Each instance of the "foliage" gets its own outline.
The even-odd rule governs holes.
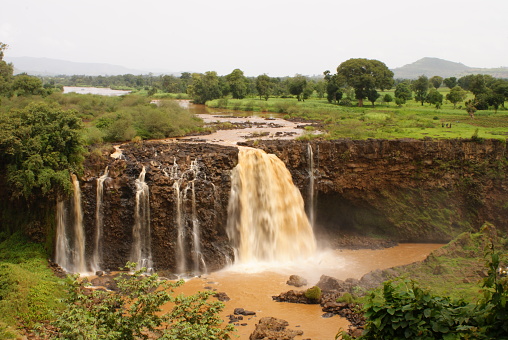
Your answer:
[[[322,293],[321,289],[317,286],[313,286],[313,287],[307,289],[304,294],[306,298],[316,301],[318,301],[321,299]]]
[[[435,89],[431,89],[427,95],[426,98],[426,102],[427,102],[434,105],[439,109],[441,107],[443,100],[443,96],[439,91]]]
[[[412,92],[409,83],[405,82],[400,82],[402,83],[397,84],[395,91],[395,98],[400,98],[403,105],[406,101],[413,99],[412,98]]]
[[[273,90],[273,85],[269,76],[265,74],[261,75],[259,75],[256,79],[256,89],[260,98],[264,98],[267,101]]]
[[[380,89],[382,90],[391,88],[393,84],[393,73],[382,61],[359,58],[355,59],[353,58],[341,63],[337,69],[337,74],[345,79],[346,84],[354,88],[356,97],[359,106],[363,106],[363,99],[367,98],[369,94],[372,90]]]
[[[194,103],[199,104],[203,104],[207,101],[220,98],[222,95],[222,90],[221,90],[219,77],[215,71],[209,71],[204,74],[205,75],[196,73],[192,74],[192,84],[188,86],[187,90],[192,99]]]
[[[326,82],[326,87],[327,99],[329,103],[337,103],[341,98],[342,100],[343,93],[341,89],[345,84],[345,82],[343,78],[337,74],[331,75],[330,71],[328,70],[324,72],[324,78]]]
[[[307,78],[303,76],[298,74],[294,77],[289,79],[289,83],[288,85],[289,91],[292,95],[296,95],[299,102],[305,99],[304,92],[307,86]]]
[[[430,78],[429,81],[435,89],[438,89],[443,83],[443,78],[439,76],[434,76]]]
[[[8,47],[8,45],[4,43],[0,42],[0,96],[5,95],[10,95],[11,89],[11,85],[13,74],[13,68],[12,64],[9,64],[3,60],[4,52]]]
[[[429,82],[428,78],[424,75],[422,75],[416,80],[411,84],[412,89],[415,93],[415,100],[421,102],[422,107],[427,97],[427,95],[429,86]]]
[[[61,280],[55,276],[47,264],[47,255],[42,245],[29,242],[21,233],[16,233],[0,243],[0,338],[2,338],[1,329],[9,325],[12,330],[6,333],[18,333],[14,328],[21,327],[31,330],[37,327],[51,318],[53,311],[62,307],[58,299],[63,296],[60,287]],[[5,338],[9,338],[5,333]]]
[[[447,100],[454,104],[454,109],[456,108],[456,104],[465,100],[467,96],[467,93],[459,86],[454,86],[446,96]]]
[[[443,80],[444,85],[451,89],[456,86],[457,86],[457,78],[455,77],[448,77]]]
[[[54,323],[58,333],[58,338],[69,339],[147,339],[156,336],[160,339],[228,339],[230,334],[234,329],[231,325],[222,328],[218,314],[225,306],[219,301],[207,302],[211,293],[200,293],[187,297],[180,295],[175,298],[172,294],[174,288],[183,285],[182,280],[175,283],[160,280],[157,274],[145,275],[146,267],[129,274],[123,273],[115,278],[118,288],[117,292],[95,290],[91,292],[86,292],[86,282],[80,282],[76,276],[69,278],[67,284],[69,298],[65,301],[67,307]],[[162,314],[162,306],[170,302],[175,305],[171,312]],[[128,263],[126,269],[133,270],[135,263]]]
[[[239,69],[235,69],[229,74],[225,78],[232,96],[235,99],[243,99],[247,94],[247,80],[243,72]]]
[[[21,196],[27,198],[40,194],[49,195],[58,191],[70,191],[70,172],[76,173],[80,171],[84,151],[80,137],[80,133],[82,126],[81,121],[73,111],[64,111],[57,107],[42,103],[31,103],[22,110],[14,111],[0,116],[0,129],[2,136],[0,140],[0,148],[3,154],[3,160],[7,165],[8,180],[12,186],[12,196],[17,197]]]
[[[492,240],[486,252],[488,273],[483,282],[483,297],[475,303],[468,303],[462,300],[453,300],[448,297],[435,295],[429,290],[422,288],[414,281],[401,278],[384,283],[382,292],[375,291],[371,293],[366,303],[363,307],[367,321],[364,333],[358,339],[455,339],[500,339],[508,337],[508,311],[506,303],[508,299],[508,277],[500,275],[500,268],[506,267],[506,254],[495,250]],[[352,338],[343,332],[337,336],[346,339]]]

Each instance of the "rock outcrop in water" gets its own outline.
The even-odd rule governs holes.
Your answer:
[[[291,172],[294,182],[304,194],[310,185],[309,164],[313,160],[316,204],[316,226],[329,237],[344,234],[379,236],[399,241],[429,242],[448,241],[459,233],[468,229],[477,230],[487,220],[500,229],[508,231],[508,221],[505,217],[508,211],[507,144],[498,140],[405,140],[364,140],[358,141],[346,140],[305,142],[301,141],[258,141],[244,145],[253,145],[279,157]],[[312,160],[309,159],[308,145],[312,147]]]

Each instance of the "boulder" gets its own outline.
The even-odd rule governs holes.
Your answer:
[[[307,285],[307,280],[298,275],[291,275],[289,279],[286,283],[287,285],[291,285],[297,287],[301,287]]]
[[[285,328],[290,324],[284,320],[271,317],[263,317],[256,326],[255,329],[248,339],[253,340],[290,340],[297,336],[302,335],[304,331],[297,330],[297,331]]]

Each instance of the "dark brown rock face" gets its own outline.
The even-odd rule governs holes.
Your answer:
[[[91,257],[96,225],[96,200],[98,168],[103,172],[107,164],[109,171],[109,178],[104,181],[104,195],[102,200],[103,224],[102,250],[104,258],[100,268],[114,270],[126,264],[130,257],[132,247],[136,189],[135,182],[144,166],[146,170],[145,182],[149,185],[151,241],[152,255],[155,270],[177,271],[177,256],[178,222],[183,225],[183,248],[185,252],[185,272],[194,272],[197,267],[201,273],[205,270],[212,271],[222,268],[234,257],[226,233],[227,209],[230,191],[230,171],[237,163],[238,148],[206,144],[176,143],[153,142],[126,144],[121,147],[123,154],[120,159],[109,158],[99,166],[89,166],[81,186],[87,249],[87,257]],[[201,255],[197,258],[194,248],[193,228],[196,222],[199,226]],[[195,204],[193,209],[192,185],[194,189]]]
[[[295,338],[295,337],[303,334],[303,331],[297,331],[286,328],[290,324],[284,320],[271,317],[264,317],[260,319],[260,320],[255,329],[248,339],[253,340],[290,340]]]
[[[286,165],[292,174],[294,181],[308,202],[309,193],[311,156],[313,161],[314,191],[316,226],[328,235],[351,234],[385,236],[398,241],[415,241],[420,242],[447,241],[462,231],[470,229],[476,230],[487,220],[503,230],[508,230],[508,222],[505,217],[507,209],[504,203],[508,200],[507,157],[506,143],[496,140],[477,141],[464,139],[448,140],[408,140],[367,140],[357,141],[347,140],[325,141],[256,141],[256,147],[277,155]]]

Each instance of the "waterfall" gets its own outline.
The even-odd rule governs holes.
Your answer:
[[[73,242],[72,255],[72,259],[73,265],[71,271],[77,273],[86,273],[87,271],[85,260],[85,238],[83,220],[83,215],[81,203],[81,192],[78,179],[73,173],[71,176],[74,189],[73,200],[74,227],[73,230],[74,237]]]
[[[102,209],[103,191],[104,182],[108,177],[108,167],[106,167],[103,175],[98,178],[96,183],[97,187],[96,192],[96,204],[95,219],[96,225],[94,239],[94,251],[92,256],[91,269],[93,273],[94,273],[100,270],[100,266],[102,262],[102,246],[103,224],[103,213]]]
[[[309,170],[308,168],[309,176],[308,201],[308,214],[310,223],[313,228],[315,225],[315,193],[314,184],[315,180],[314,167],[314,159],[312,147],[310,143],[307,146],[308,157],[309,163]]]
[[[266,261],[273,262],[293,260],[313,254],[316,248],[316,243],[313,231],[305,212],[303,199],[298,189],[293,183],[291,176],[284,163],[274,155],[256,149],[240,148],[238,159],[238,164],[233,170],[231,180],[231,191],[228,209],[228,235],[236,250],[236,262]]]
[[[198,178],[206,179],[206,175],[200,171],[200,168],[197,160],[192,161],[188,170],[181,172],[175,158],[173,165],[170,168],[169,177],[175,180],[173,184],[176,206],[175,208],[176,212],[177,238],[176,243],[176,258],[177,270],[179,274],[185,274],[191,269],[187,262],[188,257],[190,251],[193,264],[192,271],[196,274],[203,272],[207,272],[207,266],[201,251],[201,233],[197,209],[195,183]],[[187,236],[186,227],[188,219],[192,227],[192,251],[188,250],[186,244],[186,240]],[[186,213],[190,205],[190,214]],[[185,186],[182,190],[183,184]]]
[[[70,259],[71,257],[71,252],[69,244],[68,236],[66,231],[66,227],[65,208],[63,200],[58,200],[56,206],[56,231],[55,254],[55,261],[60,267],[66,271],[70,271],[71,267]]]
[[[152,256],[151,251],[151,240],[150,219],[149,196],[149,189],[148,185],[145,181],[146,170],[144,166],[138,178],[135,182],[136,188],[136,200],[133,233],[133,245],[131,257],[131,262],[137,262],[136,270],[145,267],[149,271],[153,270]]]

